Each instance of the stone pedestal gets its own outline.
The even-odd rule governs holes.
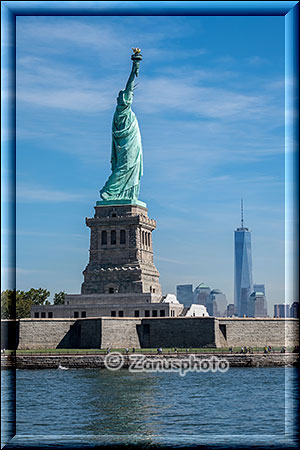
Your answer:
[[[133,204],[124,202],[105,202],[97,202],[94,218],[86,218],[86,224],[90,229],[90,252],[89,263],[83,272],[84,280],[81,290],[82,294],[115,294],[144,293],[161,294],[161,287],[159,283],[159,273],[153,262],[152,232],[156,227],[156,221],[148,217],[148,211],[144,203]]]

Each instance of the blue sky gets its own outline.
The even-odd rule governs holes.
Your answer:
[[[228,302],[233,302],[233,230],[240,225],[240,198],[244,199],[245,223],[252,231],[253,281],[265,283],[270,315],[273,310],[272,304],[284,302],[284,16],[208,17],[58,17],[18,16],[17,21],[17,288],[46,287],[53,294],[61,290],[78,294],[83,280],[82,272],[88,261],[89,232],[84,219],[93,215],[93,207],[110,172],[111,123],[118,91],[125,86],[131,66],[131,47],[141,47],[143,56],[133,107],[139,122],[144,150],[144,175],[141,182],[140,200],[147,202],[149,217],[157,219],[157,229],[153,234],[155,259],[164,293],[175,292],[176,284],[192,283],[195,287],[202,282],[225,292]]]

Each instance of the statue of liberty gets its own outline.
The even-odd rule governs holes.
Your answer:
[[[140,179],[143,173],[142,147],[141,138],[138,122],[134,113],[131,109],[133,98],[134,80],[138,75],[140,62],[142,59],[139,48],[133,48],[134,53],[131,57],[133,62],[132,69],[125,89],[120,91],[117,98],[117,104],[113,119],[112,128],[111,168],[112,172],[104,186],[100,191],[100,196],[104,201],[119,200],[128,200],[136,202],[138,198],[140,185]]]

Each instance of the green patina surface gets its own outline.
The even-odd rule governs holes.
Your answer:
[[[120,91],[117,100],[117,106],[114,114],[112,126],[111,174],[103,187],[100,191],[100,196],[104,201],[121,200],[132,200],[137,201],[140,187],[140,179],[143,173],[143,165],[141,135],[136,117],[130,106],[133,100],[134,80],[138,75],[140,60],[142,59],[141,55],[138,58],[133,56],[133,66],[125,89]]]
[[[98,201],[96,202],[96,206],[106,206],[111,205],[109,206],[120,205],[136,205],[141,206],[145,208],[147,207],[146,203],[143,202],[139,200],[129,200],[123,199],[125,200],[108,200]]]

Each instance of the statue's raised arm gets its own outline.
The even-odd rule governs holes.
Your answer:
[[[125,90],[128,91],[133,91],[134,85],[134,81],[135,77],[138,77],[139,71],[139,67],[142,56],[139,54],[141,49],[135,48],[132,50],[135,52],[132,56],[131,58],[133,61],[132,69],[127,82]]]
[[[140,179],[143,171],[142,150],[141,138],[138,123],[136,117],[131,108],[133,98],[134,80],[138,75],[139,71],[139,65],[142,58],[139,48],[133,48],[134,53],[131,57],[133,63],[131,72],[125,89],[120,91],[117,100],[117,105],[113,120],[112,129],[111,174],[104,186],[99,193],[104,201],[123,200],[137,201],[140,187]]]
[[[131,57],[132,61],[133,61],[132,68],[131,72],[128,79],[125,90],[123,91],[128,99],[133,95],[135,77],[138,77],[139,73],[139,68],[140,62],[142,59],[142,55],[141,57],[140,52],[141,50],[137,48],[132,49],[134,53]]]

